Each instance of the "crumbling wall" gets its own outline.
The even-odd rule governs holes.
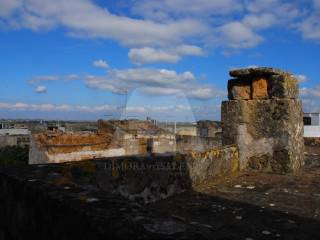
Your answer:
[[[222,102],[223,144],[235,144],[239,147],[240,159],[240,169],[251,169],[271,171],[283,173],[290,172],[294,172],[301,168],[304,164],[303,119],[302,104],[299,99],[297,79],[290,74],[282,71],[270,68],[251,68],[230,71],[230,75],[236,78],[228,81],[228,91],[229,101]]]
[[[113,134],[113,139],[117,139],[119,143],[125,150],[127,156],[140,155],[145,155],[151,153],[167,153],[169,152],[174,153],[176,150],[175,135],[156,126],[152,123],[148,121],[126,120],[114,120],[110,121],[99,121],[99,133],[108,133]]]
[[[105,134],[76,134],[64,133],[48,134],[42,133],[32,135],[30,143],[29,158],[29,164],[35,164],[58,163],[68,162],[109,157],[121,156],[125,155],[125,150],[121,147],[117,141],[112,141],[111,137]]]

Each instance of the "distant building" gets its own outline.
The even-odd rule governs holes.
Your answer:
[[[205,120],[201,121],[198,121],[197,124],[197,136],[204,137],[202,138],[211,137],[217,137],[222,131],[221,124],[220,122]]]
[[[108,121],[99,121],[99,133],[112,133],[114,140],[118,140],[121,146],[125,149],[126,155],[144,155],[149,153],[158,154],[162,154],[166,153],[173,154],[176,150],[176,139],[175,134],[167,130],[153,124],[154,123],[149,121],[131,120],[112,120]]]
[[[160,128],[175,134],[177,135],[192,136],[197,136],[197,125],[196,123],[188,122],[158,122],[157,125]]]
[[[304,137],[320,137],[320,113],[304,113]]]
[[[71,133],[80,133],[78,132],[87,133],[97,133],[98,131],[98,127],[97,122],[73,122],[69,121],[71,122],[66,122],[64,123],[65,131]]]
[[[17,129],[11,128],[13,129],[0,129],[0,147],[13,146],[25,146],[29,145],[30,139],[30,131],[27,129]]]
[[[320,126],[320,113],[304,113],[304,125],[307,126]]]
[[[104,121],[100,120],[98,123],[98,133],[89,133],[78,132],[72,133],[70,132],[64,133],[60,131],[49,131],[38,134],[32,134],[29,155],[29,164],[59,163],[64,162],[98,159],[109,157],[124,156],[140,156],[152,154],[168,154],[172,155],[176,150],[176,139],[174,134],[159,128],[149,121],[127,120],[114,120]]]

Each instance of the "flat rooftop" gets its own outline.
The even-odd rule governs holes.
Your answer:
[[[114,194],[108,194],[98,189],[91,174],[94,170],[94,161],[88,162],[17,167],[9,166],[0,168],[0,181],[3,185],[0,190],[5,192],[6,196],[0,194],[1,206],[14,209],[19,206],[19,211],[7,211],[8,219],[4,218],[0,222],[0,226],[13,225],[24,235],[35,229],[33,235],[34,239],[40,238],[47,235],[46,239],[68,239],[77,237],[79,239],[98,239],[109,237],[116,239],[206,239],[260,239],[320,239],[320,152],[318,148],[309,147],[306,154],[308,166],[298,174],[292,175],[283,175],[253,172],[244,172],[236,176],[218,178],[213,181],[197,186],[194,189],[164,200],[153,203],[145,204],[129,200]],[[16,225],[20,215],[21,222],[26,221],[26,226]],[[76,178],[72,183],[68,177],[71,172]],[[0,211],[6,212],[5,208]]]

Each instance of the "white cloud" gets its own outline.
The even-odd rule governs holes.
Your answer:
[[[304,83],[308,81],[308,77],[307,76],[302,74],[297,74],[299,75],[295,75],[295,76],[298,80],[299,83]]]
[[[203,51],[200,47],[191,45],[182,45],[174,48],[168,49],[157,49],[149,47],[140,48],[138,49],[136,48],[130,49],[128,56],[131,61],[136,64],[155,63],[159,62],[170,63],[177,63],[182,57],[183,56],[187,55],[200,56],[205,55]]]
[[[63,104],[59,105],[51,104],[32,104],[19,102],[17,103],[7,103],[1,102],[0,105],[0,110],[22,111],[30,111],[51,112],[55,111],[64,112],[72,112],[76,111],[81,112],[102,112],[111,110],[115,110],[118,108],[115,106],[109,105],[87,106],[75,105]]]
[[[249,14],[245,16],[243,20],[243,24],[253,29],[262,29],[267,28],[271,26],[276,23],[277,23],[277,19],[274,15],[269,13],[264,13],[266,14]]]
[[[293,24],[286,24],[302,15],[297,1],[292,2],[277,0],[253,0],[247,1],[223,0],[138,0],[133,2],[131,6],[133,13],[140,16],[135,18],[127,16],[114,14],[90,0],[52,0],[0,0],[0,16],[7,25],[16,28],[28,28],[36,31],[62,26],[66,28],[70,36],[74,36],[113,39],[131,48],[129,55],[132,62],[139,64],[159,62],[176,63],[185,55],[204,55],[201,48],[189,43],[194,41],[198,45],[212,41],[222,48],[236,49],[251,48],[262,42],[263,38],[257,31],[277,25],[281,25],[286,28]],[[315,39],[319,38],[317,21],[319,20],[316,15],[312,15],[298,26],[306,38]],[[319,4],[319,0],[314,0],[315,9]],[[179,49],[181,45],[189,49]]]
[[[218,44],[223,45],[229,48],[238,49],[245,48],[249,48],[253,47],[257,45],[263,41],[263,38],[252,31],[251,28],[240,22],[231,22],[224,25],[218,29],[218,33],[219,37],[218,40]]]
[[[203,49],[212,46],[221,48],[223,52],[239,51],[241,49],[252,48],[261,43],[264,39],[262,30],[276,26],[294,31],[298,29],[306,39],[320,40],[319,15],[319,0],[313,0],[313,8],[304,1],[269,0],[184,0],[140,0],[132,1],[129,6],[130,11],[115,13],[110,12],[108,8],[90,0],[0,0],[0,24],[16,29],[26,28],[35,31],[48,30],[54,28],[63,27],[70,37],[83,37],[114,40],[121,44],[130,48],[129,57],[132,62],[138,64],[161,62],[170,63],[176,63],[183,57],[189,55],[195,56],[203,55]]]
[[[134,2],[133,11],[134,13],[139,14],[148,18],[149,19],[153,19],[160,20],[169,19],[173,16],[175,17],[188,16],[201,17],[213,15],[223,15],[235,12],[241,10],[243,7],[240,1],[234,0],[196,0],[198,1],[190,0],[139,0]]]
[[[69,81],[76,80],[78,80],[80,77],[76,74],[70,74],[66,76],[65,75],[65,79]]]
[[[109,64],[104,60],[97,60],[93,62],[93,66],[101,68],[107,69],[109,68]]]
[[[211,99],[215,97],[219,97],[224,95],[225,93],[224,91],[218,90],[211,87],[197,87],[199,88],[192,89],[188,91],[187,96],[191,98],[202,99]]]
[[[19,0],[0,0],[0,17],[10,17],[14,10],[15,10],[21,6],[22,2]]]
[[[309,97],[318,98],[320,97],[320,86],[317,86],[313,88],[302,88],[301,87],[300,92],[303,97],[311,98]]]
[[[318,14],[312,15],[300,24],[300,30],[302,33],[304,38],[307,39],[312,40],[316,40],[316,41],[320,40],[320,23],[319,25],[320,19],[320,11]]]
[[[42,112],[63,112],[68,113],[68,112],[91,113],[96,113],[115,112],[119,111],[119,107],[114,105],[95,105],[91,106],[87,105],[77,105],[63,104],[59,105],[53,104],[32,104],[20,102],[16,103],[12,103],[0,102],[0,110],[20,111],[24,111],[35,112],[33,111]],[[180,105],[160,106],[156,105],[152,105],[138,106],[139,105],[131,106],[126,106],[126,112],[136,114],[153,113],[164,113],[181,112],[192,109],[190,105],[184,105],[178,104]]]
[[[116,15],[109,12],[108,9],[101,7],[88,0],[55,0],[54,2],[50,0],[26,0],[21,2],[20,7],[15,10],[15,18],[5,18],[6,23],[16,28],[28,28],[36,31],[39,30],[62,26],[67,28],[70,35],[74,36],[89,37],[113,39],[125,45],[132,46],[143,46],[147,45],[156,46],[182,42],[186,38],[205,34],[208,29],[205,24],[195,19],[185,19],[163,23],[147,20]]]
[[[85,80],[86,86],[93,89],[97,89],[109,91],[120,94],[126,90],[130,91],[136,89],[142,93],[152,95],[175,95],[179,96],[184,95],[191,98],[202,99],[208,99],[224,95],[224,92],[217,90],[211,86],[204,86],[199,84],[196,78],[192,73],[187,71],[182,73],[178,73],[172,70],[147,68],[132,68],[123,70],[113,69],[109,70],[106,76],[88,76]]]
[[[157,50],[153,48],[149,47],[145,47],[143,48],[135,49],[130,49],[128,55],[131,61],[136,64],[152,63],[157,62],[177,63],[180,59],[180,56],[174,53],[167,52],[163,50]]]
[[[80,80],[81,78],[82,77],[76,74],[69,74],[64,76],[50,75],[44,75],[35,77],[28,81],[29,84],[36,85],[42,82],[47,82],[64,81],[69,81]]]
[[[308,16],[301,21],[298,25],[298,29],[300,30],[302,34],[304,39],[312,40],[316,41],[320,41],[320,1],[318,0],[313,0],[313,8],[309,10],[309,12]]]
[[[50,75],[42,75],[44,76],[39,76],[32,79],[27,82],[30,84],[36,84],[40,82],[51,81],[55,81],[59,79],[59,77],[58,76]]]
[[[47,92],[47,88],[45,86],[39,85],[41,86],[37,86],[35,89],[35,92],[38,93],[46,93]]]

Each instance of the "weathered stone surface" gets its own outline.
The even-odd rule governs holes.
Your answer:
[[[124,158],[115,159],[105,162],[96,162],[97,170],[95,173],[97,186],[105,192],[118,194],[130,200],[137,201],[141,203],[148,203],[153,202],[170,197],[191,188],[192,180],[189,176],[186,161],[182,155],[180,159],[176,161],[173,157]]]
[[[216,147],[221,146],[221,136],[217,137],[203,137],[193,136],[181,135],[177,135],[177,152],[182,153],[187,153],[192,151],[196,151],[203,152],[212,149]]]
[[[233,174],[239,172],[239,154],[238,149],[236,145],[230,145],[212,149],[211,151],[197,152],[192,152],[186,155],[185,157],[189,172],[190,179],[192,180],[192,185],[196,185],[207,182],[218,176],[232,175]]]
[[[228,81],[228,98],[231,100],[246,100],[251,99],[251,82],[250,80],[240,79],[242,80],[236,79],[232,79]]]
[[[266,78],[260,77],[256,77],[258,78],[253,79],[252,84],[252,99],[268,99],[268,81]]]
[[[240,155],[240,169],[245,169],[248,167],[259,166],[254,168],[267,170],[284,173],[297,171],[300,167],[304,165],[303,148],[303,122],[302,105],[300,100],[292,99],[270,99],[266,100],[230,101],[223,102],[222,107],[223,137],[223,144],[238,144]]]
[[[298,81],[295,77],[290,74],[283,74],[281,75],[276,75],[270,76],[269,81],[270,86],[269,90],[269,94],[271,98],[288,98],[292,99],[299,98],[299,90]]]
[[[230,71],[230,76],[237,78],[245,78],[249,76],[264,76],[279,75],[287,73],[279,69],[266,67],[259,67],[257,68],[251,68],[235,69]]]
[[[229,81],[228,84],[229,99],[232,100],[255,99],[282,98],[287,98],[292,99],[299,98],[299,91],[298,80],[291,74],[277,69],[269,68],[251,68],[247,69],[242,69],[234,70],[230,71],[230,76],[238,78]]]

